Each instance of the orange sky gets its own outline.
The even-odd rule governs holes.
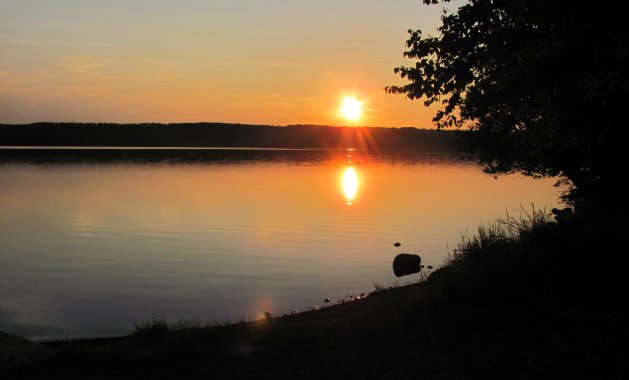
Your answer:
[[[270,0],[264,1],[223,0],[209,1],[196,0],[176,1],[157,0],[113,1],[78,0],[16,1],[0,0],[0,123],[25,123],[38,121],[113,122],[179,122],[206,121],[256,123],[277,125],[296,124],[347,125],[337,112],[345,95],[353,95],[364,103],[365,113],[355,125],[431,127],[432,110],[428,110],[419,102],[410,102],[403,97],[384,94],[383,86],[403,83],[391,70],[398,65],[411,63],[402,57],[408,28],[434,33],[439,21],[441,6],[424,7],[419,0],[357,0],[335,1]]]

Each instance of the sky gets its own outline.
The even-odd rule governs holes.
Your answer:
[[[443,6],[425,6],[418,0],[263,0],[123,0],[0,0],[0,123],[27,123],[41,121],[86,122],[224,122],[278,125],[301,124],[349,125],[339,111],[344,96],[353,96],[363,103],[364,114],[352,125],[431,128],[434,109],[428,109],[420,102],[385,93],[384,86],[405,84],[393,71],[394,66],[414,64],[403,57],[408,29],[420,29],[426,33],[436,34]]]

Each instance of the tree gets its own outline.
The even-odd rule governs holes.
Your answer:
[[[626,109],[629,89],[629,32],[622,13],[595,2],[583,3],[561,0],[471,0],[454,12],[443,14],[438,36],[423,36],[420,30],[411,30],[404,56],[416,60],[415,66],[394,68],[394,72],[411,83],[401,86],[389,86],[384,89],[389,93],[406,95],[409,99],[423,99],[424,105],[439,104],[440,108],[433,119],[439,128],[455,127],[472,130],[464,144],[468,151],[476,154],[491,174],[519,172],[538,177],[558,175],[570,181],[572,186],[565,199],[578,203],[617,189],[621,177],[616,168],[622,162],[625,145],[620,132],[626,125]],[[437,4],[439,0],[422,0],[426,4]]]

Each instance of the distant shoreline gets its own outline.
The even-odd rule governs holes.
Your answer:
[[[221,148],[246,149],[344,149],[351,148],[371,150],[409,149],[430,153],[456,153],[458,134],[454,131],[410,128],[358,127],[340,127],[309,125],[276,126],[216,123],[140,124],[63,123],[35,123],[20,125],[0,124],[0,145],[4,150],[13,147],[49,147],[72,147],[76,148],[85,147],[143,149],[151,148],[188,149]]]
[[[264,147],[206,147],[198,146],[200,147],[189,146],[191,147],[169,146],[36,146],[9,146],[0,146],[0,150],[16,150],[20,151],[35,150],[43,151],[47,150],[56,151],[69,151],[73,150],[86,151],[111,150],[116,151],[128,151],[141,150],[148,151],[152,150],[161,151],[175,151],[179,150],[186,151],[268,151],[311,151],[332,150],[328,148],[286,148]],[[335,150],[347,150],[339,148]]]

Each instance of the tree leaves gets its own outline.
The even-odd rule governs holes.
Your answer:
[[[469,127],[473,132],[465,143],[469,151],[476,154],[492,173],[522,172],[533,176],[566,175],[576,187],[573,198],[584,198],[578,192],[591,193],[593,188],[612,185],[617,177],[609,168],[622,150],[618,138],[621,126],[625,126],[624,106],[628,100],[627,93],[629,33],[621,16],[595,4],[580,5],[566,0],[547,1],[535,0],[471,0],[452,13],[444,13],[438,36],[424,36],[420,30],[410,30],[405,57],[416,60],[413,66],[395,68],[393,72],[409,82],[402,86],[388,86],[384,89],[391,94],[403,94],[412,100],[421,99],[426,107],[435,104],[441,105],[433,119],[438,128]],[[438,0],[424,0],[424,4],[437,4]]]

